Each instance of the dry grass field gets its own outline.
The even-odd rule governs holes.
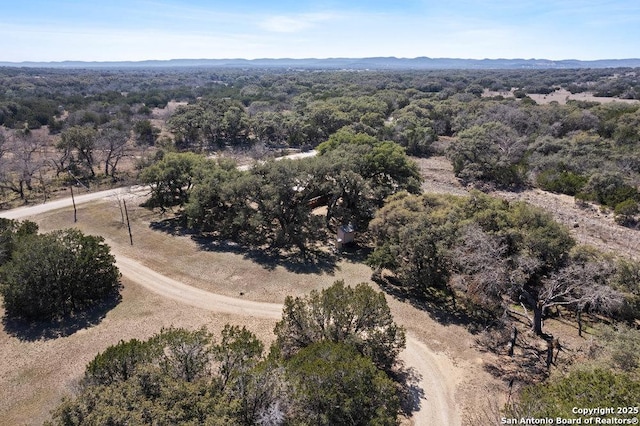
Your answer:
[[[586,92],[573,94],[565,89],[560,89],[548,94],[528,94],[529,97],[539,104],[548,104],[552,102],[556,102],[562,105],[566,104],[568,100],[573,100],[606,103],[616,102],[631,103],[638,103],[640,101],[633,99],[624,99],[608,97],[598,97],[589,92]],[[489,97],[502,96],[506,98],[514,97],[513,91],[490,91],[486,88],[482,97]]]
[[[156,295],[125,279],[121,302],[89,326],[56,338],[43,338],[38,334],[3,330],[0,334],[0,347],[4,356],[0,366],[0,412],[8,424],[41,424],[63,396],[71,395],[87,363],[99,352],[121,340],[134,338],[143,339],[168,326],[195,328],[205,325],[215,334],[227,323],[244,324],[268,344],[273,340],[272,331],[275,321],[219,314],[192,308]],[[104,235],[116,252],[130,257],[163,274],[196,287],[220,294],[260,301],[282,303],[286,295],[301,295],[329,285],[339,278],[350,284],[369,281],[371,270],[360,262],[361,253],[352,253],[337,261],[302,267],[285,259],[276,260],[245,252],[235,247],[209,247],[195,241],[188,235],[173,235],[170,230],[155,230],[149,225],[163,219],[160,215],[138,206],[140,200],[130,198],[128,202],[134,245],[130,245],[126,228],[122,223],[116,199],[83,205],[78,210],[78,228],[88,233]],[[480,392],[494,391],[502,385],[483,370],[482,354],[475,349],[474,338],[464,327],[453,324],[443,325],[422,310],[388,296],[396,321],[407,327],[408,333],[437,353],[434,359],[450,387],[454,389],[455,401],[460,411],[473,411],[479,402],[475,397]],[[41,215],[37,219],[42,231],[74,226],[72,210],[66,209]],[[425,389],[425,397],[429,399],[429,389]]]
[[[117,199],[94,202],[78,207],[78,223],[74,224],[71,209],[60,210],[37,216],[41,231],[75,226],[87,233],[104,236],[116,252],[136,260],[156,271],[187,284],[219,294],[256,301],[282,303],[286,295],[301,295],[327,286],[341,278],[348,284],[370,282],[371,270],[360,262],[364,254],[358,252],[304,266],[288,259],[274,259],[230,245],[220,246],[185,235],[167,221],[171,215],[164,216],[138,206],[143,199],[128,194],[127,204],[131,220],[134,245],[130,245],[126,227],[122,221]],[[227,323],[245,325],[268,344],[273,340],[274,320],[252,318],[238,315],[227,315],[198,309],[159,296],[124,278],[121,302],[107,312],[98,312],[89,325],[62,331],[62,337],[45,338],[39,331],[4,326],[0,334],[0,424],[40,424],[49,417],[49,411],[57,405],[62,397],[71,395],[87,363],[99,352],[119,341],[133,338],[144,339],[168,326],[194,328],[205,326],[216,334]],[[456,405],[462,419],[493,400],[505,400],[508,386],[489,374],[487,366],[498,364],[499,360],[493,355],[478,349],[475,336],[452,318],[444,318],[397,298],[387,296],[396,321],[404,326],[417,345],[425,345],[434,356],[428,361],[437,364],[440,376],[424,381],[430,386],[447,386],[452,389]],[[638,232],[619,227],[597,210],[579,209],[570,199],[535,191],[526,191],[518,194],[497,194],[505,197],[522,199],[550,208],[554,216],[570,226],[579,241],[601,244],[623,252],[637,253]],[[433,157],[419,162],[425,181],[424,190],[462,194],[466,192],[453,176],[450,164],[442,157]],[[549,331],[564,326],[563,333],[575,333],[571,324],[548,322]],[[430,388],[424,386],[425,398],[429,400]],[[582,340],[573,340],[572,345],[577,348]],[[407,362],[421,361],[408,357]]]

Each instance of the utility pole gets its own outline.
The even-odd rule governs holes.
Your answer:
[[[132,235],[129,218],[128,211],[126,204],[126,200],[123,200],[124,207],[127,223],[130,240],[130,243],[133,247],[133,242]]]
[[[73,189],[73,183],[70,187],[71,191],[71,195],[74,211],[74,223],[78,222],[77,221],[77,211],[76,206]]]

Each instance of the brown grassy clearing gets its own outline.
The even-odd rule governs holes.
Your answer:
[[[22,340],[2,330],[0,334],[0,350],[3,355],[0,365],[0,417],[8,424],[40,424],[63,396],[71,394],[87,363],[99,352],[122,339],[146,338],[168,326],[195,328],[205,325],[216,334],[226,322],[245,325],[267,343],[273,340],[273,321],[218,314],[191,308],[155,295],[125,280],[122,301],[97,324],[67,336],[46,340]],[[122,224],[117,200],[87,204],[79,208],[77,227],[87,233],[103,235],[116,250],[163,274],[191,285],[217,293],[259,301],[282,303],[286,295],[301,295],[327,286],[341,278],[347,283],[370,282],[371,270],[359,262],[356,254],[336,262],[303,268],[285,261],[273,265],[273,259],[254,259],[251,254],[232,246],[220,248],[200,244],[187,235],[173,234],[170,227],[162,231],[150,229],[150,223],[167,218],[138,206],[141,199],[129,198],[127,202],[132,223],[134,246],[130,246],[126,226]],[[475,337],[463,325],[438,319],[424,311],[389,295],[388,300],[396,320],[414,336],[441,355],[442,367],[456,387],[455,397],[463,417],[483,407],[492,399],[505,400],[508,385],[490,375],[487,369],[501,361],[497,356],[478,350]],[[638,232],[620,227],[596,209],[579,209],[571,198],[533,190],[516,194],[506,193],[497,195],[521,199],[549,208],[557,219],[570,226],[578,241],[596,243],[622,252],[637,253]],[[425,179],[424,190],[461,194],[467,192],[453,176],[450,163],[442,156],[418,161]],[[568,348],[575,351],[588,343],[589,333],[580,339],[571,318],[546,321],[545,330],[561,337]],[[37,219],[42,231],[74,226],[72,212],[67,209],[43,215]]]
[[[633,99],[626,99],[607,97],[598,97],[593,95],[593,93],[587,92],[573,94],[565,89],[560,89],[548,94],[526,94],[538,104],[548,104],[552,102],[556,102],[562,105],[566,104],[568,100],[586,101],[591,102],[607,103],[616,102],[629,103],[631,104],[640,102],[639,100]],[[490,91],[486,88],[482,95],[484,97],[489,97],[502,96],[506,98],[514,98],[513,91]]]
[[[125,281],[122,302],[109,312],[98,324],[65,337],[35,341],[21,340],[2,331],[0,335],[0,346],[6,355],[0,363],[1,414],[13,423],[39,424],[48,417],[49,410],[56,406],[62,396],[71,394],[87,363],[99,352],[122,339],[145,339],[167,325],[195,328],[205,325],[216,333],[227,322],[244,324],[266,342],[273,341],[273,321],[220,315],[185,307],[175,302],[165,300]],[[136,200],[130,199],[128,203],[135,245],[130,247],[126,228],[121,222],[117,200],[89,204],[79,207],[77,227],[87,233],[103,235],[116,250],[166,275],[194,286],[218,293],[247,299],[282,303],[286,295],[301,295],[329,285],[339,278],[347,283],[370,282],[371,269],[353,259],[339,260],[334,267],[323,266],[292,271],[292,266],[287,264],[273,265],[257,263],[237,249],[206,251],[188,236],[174,235],[150,229],[150,222],[162,219],[159,215],[137,206]],[[473,342],[473,336],[462,326],[453,325],[443,326],[425,312],[388,296],[395,318],[413,335],[441,354],[447,377],[457,385],[456,400],[464,412],[473,411],[477,406],[476,393],[500,387],[500,383],[483,370],[483,361]],[[42,231],[74,226],[71,210],[61,210],[40,216],[37,220]],[[429,389],[425,389],[428,398]]]

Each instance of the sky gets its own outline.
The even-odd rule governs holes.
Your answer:
[[[578,59],[582,60],[640,58],[640,0],[407,0],[403,1],[325,0],[236,0],[232,1],[204,0],[0,0],[0,61],[128,61],[182,59],[375,57],[379,56],[481,59],[498,58]]]

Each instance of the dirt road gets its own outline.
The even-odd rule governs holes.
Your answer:
[[[21,219],[59,209],[72,207],[73,201],[71,197],[59,199],[44,204],[40,204],[22,207],[4,211],[0,211],[0,217],[10,219]],[[142,192],[149,189],[147,187],[139,186],[133,186],[131,187],[124,187],[79,195],[75,195],[75,201],[76,205],[84,204],[89,202],[114,197],[123,196],[130,194]]]
[[[284,156],[275,158],[276,161],[287,159],[293,160],[313,157],[317,155],[317,150],[312,150],[310,151],[291,154]],[[246,164],[244,165],[238,166],[238,170],[245,171],[250,170],[253,166],[253,164]]]
[[[461,425],[461,419],[457,405],[454,398],[453,391],[455,380],[447,374],[452,368],[448,359],[442,355],[434,352],[422,342],[408,334],[405,351],[400,354],[400,359],[404,361],[406,365],[415,369],[421,377],[418,383],[424,394],[420,401],[420,409],[413,414],[412,420],[415,425],[447,425],[456,426]]]
[[[187,285],[160,274],[141,264],[120,254],[116,254],[117,265],[124,277],[162,296],[197,308],[252,317],[275,319],[281,318],[282,305],[278,304],[243,300],[213,293]],[[451,371],[451,366],[443,366],[447,361],[443,355],[434,353],[426,345],[408,334],[406,348],[399,357],[420,376],[419,386],[424,392],[424,397],[418,403],[420,408],[413,415],[412,420],[415,425],[429,425],[456,426],[461,424],[453,393],[451,377],[447,377],[447,371]]]
[[[153,292],[165,297],[193,307],[224,313],[271,319],[280,319],[282,311],[282,305],[278,304],[239,299],[213,293],[194,287],[185,284],[160,274],[141,264],[114,251],[117,265],[121,273],[130,280]]]
[[[418,384],[425,394],[417,402],[418,407],[411,419],[414,425],[428,425],[459,426],[461,422],[458,408],[453,397],[455,383],[448,375],[454,368],[445,355],[431,351],[425,344],[408,334],[406,349],[400,355],[406,366],[413,369],[420,378]],[[117,246],[109,242],[116,257],[116,262],[121,272],[126,278],[159,295],[190,306],[213,311],[253,317],[272,319],[281,318],[282,305],[278,304],[245,300],[217,294],[190,286],[158,273],[128,257],[119,254]],[[22,219],[58,209],[70,207],[72,203],[70,197],[45,204],[21,208],[0,212],[0,217],[15,219]],[[143,190],[138,187],[133,189],[117,189],[76,196],[76,204],[80,204]]]

